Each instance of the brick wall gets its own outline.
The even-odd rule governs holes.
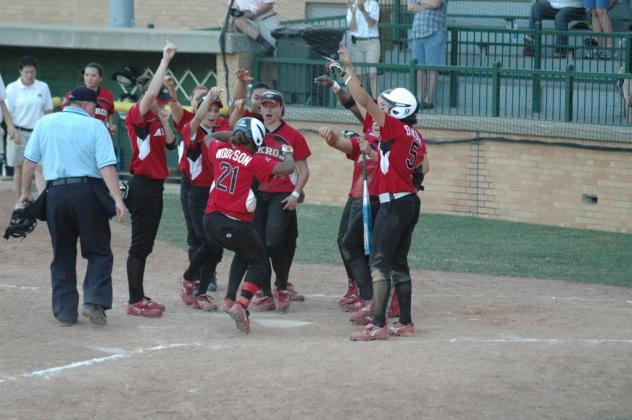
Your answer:
[[[493,219],[620,232],[632,232],[632,146],[626,146],[627,150],[620,149],[620,144],[598,144],[582,143],[583,146],[597,146],[597,150],[574,147],[581,143],[571,139],[530,138],[530,142],[514,140],[502,141],[475,141],[454,143],[447,139],[471,138],[475,134],[445,130],[434,130],[423,133],[429,141],[430,172],[425,182],[426,189],[422,194],[422,208],[424,212],[477,216]],[[352,166],[342,153],[328,147],[315,131],[318,126],[312,123],[292,122],[296,127],[301,127],[312,151],[309,161],[310,179],[306,188],[307,202],[315,204],[343,205],[350,185]],[[336,129],[343,129],[342,125],[332,125]],[[557,144],[538,144],[553,141]]]
[[[104,27],[108,26],[109,5],[107,0],[60,0],[52,1],[30,0],[2,0],[1,22],[71,25]],[[156,28],[171,29],[186,29],[203,28],[220,26],[223,21],[228,2],[224,0],[213,0],[199,1],[185,0],[178,2],[163,0],[138,0],[134,1],[136,27],[145,28],[148,23],[153,23]],[[277,0],[276,5],[280,20],[304,18],[306,0]],[[309,0],[313,3],[332,3],[332,1],[320,0]]]

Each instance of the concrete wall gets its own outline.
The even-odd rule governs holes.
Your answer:
[[[500,133],[456,130],[422,130],[428,143],[431,170],[425,182],[426,189],[422,194],[422,211],[458,215],[473,215],[493,219],[620,232],[632,233],[632,145],[610,142],[592,142],[575,139],[543,136],[514,139],[508,138],[504,141],[471,141],[453,142],[452,140],[480,137],[495,138]],[[291,123],[302,128],[312,151],[309,161],[310,179],[306,188],[306,203],[344,205],[350,184],[352,164],[342,154],[328,147],[314,131],[319,124],[296,121]],[[349,128],[349,124],[330,125],[336,129]]]

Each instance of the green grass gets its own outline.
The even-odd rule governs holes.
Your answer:
[[[409,261],[411,268],[420,269],[554,279],[632,287],[632,235],[480,219],[475,217],[423,214],[414,235]],[[299,241],[295,259],[300,262],[340,264],[340,257],[336,243],[337,229],[342,208],[328,206],[302,205],[299,210]],[[165,205],[158,238],[185,247],[186,233],[178,196],[174,194],[165,194]]]

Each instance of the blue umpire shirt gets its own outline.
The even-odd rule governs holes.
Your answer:
[[[61,112],[46,115],[37,122],[27,144],[24,154],[25,158],[35,163],[41,163],[45,180],[49,181],[62,178],[87,176],[101,178],[99,170],[107,166],[116,165],[117,161],[109,132],[103,122],[92,117],[84,110],[71,104]]]

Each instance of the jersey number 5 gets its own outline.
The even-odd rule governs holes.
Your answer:
[[[239,167],[233,167],[227,162],[220,163],[220,168],[222,172],[219,177],[217,181],[217,188],[222,191],[234,194],[236,184],[239,170]],[[226,179],[230,177],[230,180]]]

